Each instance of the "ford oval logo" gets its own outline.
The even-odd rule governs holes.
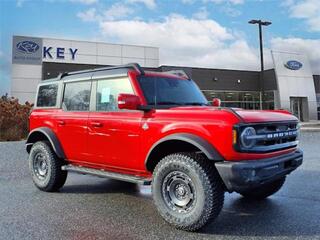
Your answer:
[[[288,61],[285,65],[285,67],[291,70],[299,70],[303,65],[303,64],[295,60],[292,60]]]
[[[17,45],[16,46],[19,51],[25,53],[29,54],[34,53],[39,50],[39,45],[36,43],[32,41],[24,41],[17,43]]]

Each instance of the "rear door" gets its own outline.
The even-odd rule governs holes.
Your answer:
[[[136,110],[122,110],[118,109],[117,100],[119,93],[135,94],[128,76],[119,76],[121,77],[105,78],[98,78],[93,84],[93,91],[96,92],[95,99],[93,101],[95,111],[91,111],[89,115],[88,126],[88,146],[90,158],[90,162],[94,162],[99,165],[106,167],[115,168],[128,169],[132,170],[136,168],[138,159],[140,155],[141,127],[141,120],[144,112]],[[93,80],[95,77],[93,74]]]
[[[88,147],[87,143],[88,135],[88,121],[90,101],[91,89],[92,82],[91,81],[91,74],[84,74],[80,75],[77,75],[77,79],[75,79],[68,81],[68,76],[65,82],[62,103],[62,108],[59,113],[55,116],[57,128],[57,134],[67,158],[71,161],[78,162],[82,162],[87,160],[87,155]]]

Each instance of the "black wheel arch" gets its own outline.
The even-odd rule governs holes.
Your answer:
[[[172,134],[162,138],[155,143],[153,145],[149,151],[146,157],[145,162],[145,166],[148,171],[152,172],[154,168],[161,158],[168,154],[176,152],[190,151],[201,152],[210,160],[215,161],[223,161],[224,159],[218,151],[206,140],[199,136],[193,134],[187,133],[179,133],[175,134]]]
[[[30,132],[27,138],[26,145],[26,150],[29,154],[33,144],[38,141],[46,140],[50,142],[52,148],[57,156],[62,159],[65,159],[65,154],[59,140],[58,139],[56,135],[50,128],[46,127],[40,127],[35,129]]]

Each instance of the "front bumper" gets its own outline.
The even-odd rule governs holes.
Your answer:
[[[266,159],[254,160],[241,161],[235,162],[228,161],[218,162],[215,165],[228,191],[231,192],[235,191],[238,192],[258,187],[264,183],[271,182],[284,176],[288,174],[294,170],[302,164],[303,158],[303,153],[299,148],[297,150],[291,153],[270,158]]]

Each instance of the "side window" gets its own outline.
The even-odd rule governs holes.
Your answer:
[[[37,100],[37,107],[52,107],[56,106],[57,96],[58,88],[58,84],[50,84],[48,85],[43,85],[39,87],[38,95]]]
[[[134,93],[129,79],[127,78],[117,78],[119,79],[99,80],[97,81],[97,85],[96,106],[96,110],[99,111],[118,111],[118,106],[117,102],[118,94],[121,93],[133,94]]]
[[[87,81],[85,82],[78,82],[66,83],[65,86],[63,101],[63,106],[64,110],[71,111],[89,111],[90,100],[91,86],[91,82]]]

